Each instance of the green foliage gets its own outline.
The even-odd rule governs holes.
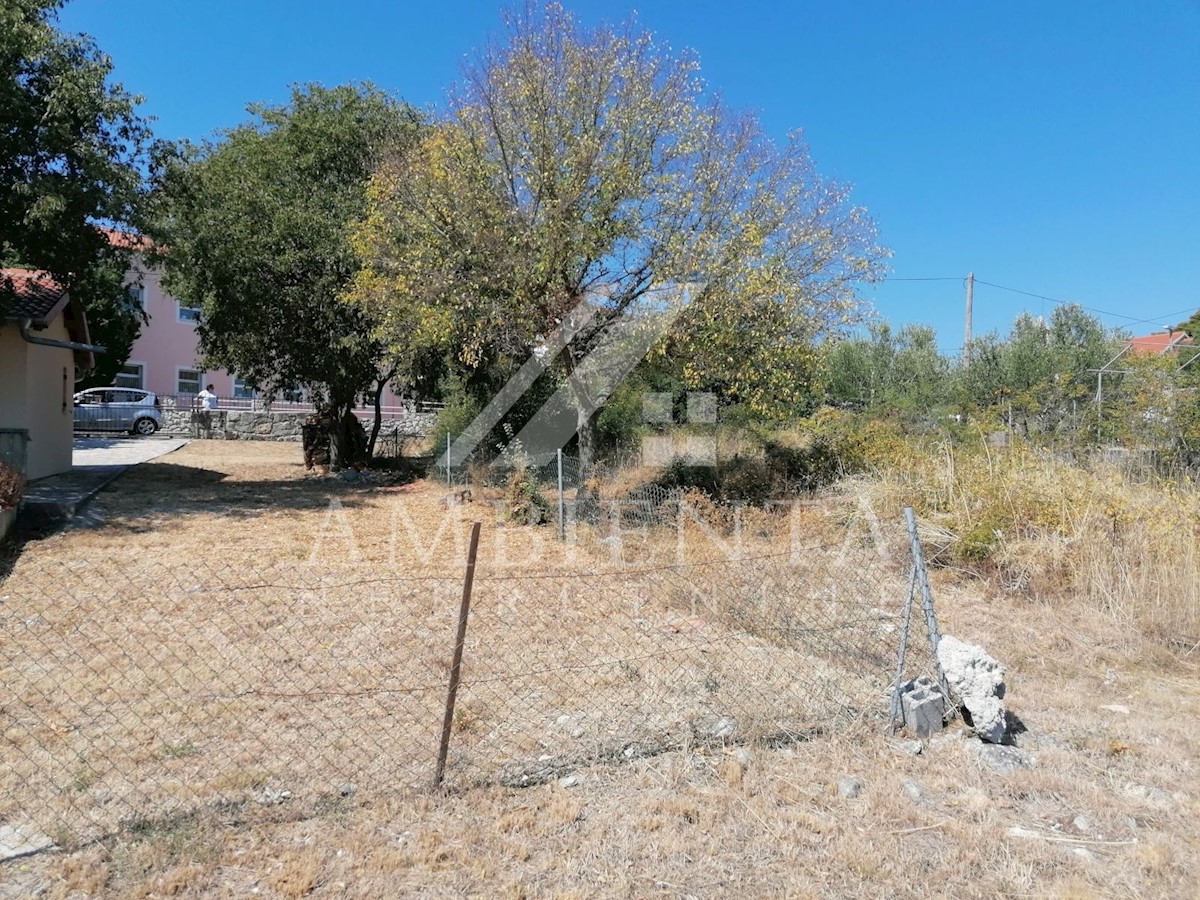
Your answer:
[[[835,405],[850,409],[887,408],[907,418],[925,419],[934,411],[948,402],[946,387],[950,371],[950,362],[937,350],[934,330],[926,326],[906,325],[896,334],[887,323],[872,323],[867,338],[836,341],[829,349],[826,364],[826,390],[829,401]]]
[[[90,337],[93,342],[106,347],[106,352],[95,356],[96,367],[85,374],[75,387],[80,390],[90,387],[111,385],[126,361],[147,317],[140,304],[131,299],[125,278],[126,272],[119,266],[104,266],[84,274],[77,290],[87,299],[85,305]]]
[[[1122,343],[1122,335],[1106,330],[1099,321],[1074,304],[1056,307],[1048,322],[1023,313],[1005,338],[990,333],[973,341],[965,358],[956,362],[937,350],[933,331],[923,326],[906,326],[896,333],[886,323],[872,324],[867,337],[837,341],[825,350],[826,398],[832,405],[894,419],[911,428],[954,433],[965,425],[965,412],[976,427],[990,418],[994,426],[1006,421],[1027,436],[1078,432],[1087,425],[1088,405],[1094,396],[1095,376],[1091,372],[1114,357]]]
[[[1188,319],[1176,326],[1176,330],[1181,330],[1185,332],[1194,339],[1200,340],[1200,308],[1188,318]]]
[[[462,435],[484,407],[483,401],[469,391],[460,377],[450,377],[444,383],[442,394],[445,407],[439,415],[429,436],[431,451],[435,457],[444,452],[448,437],[453,440]]]
[[[430,129],[412,153],[385,161],[372,181],[368,211],[356,233],[355,246],[365,263],[349,299],[379,324],[378,334],[399,359],[432,345],[446,348],[469,370],[491,367],[500,359],[524,361],[567,312],[586,300],[596,312],[591,334],[585,333],[557,360],[558,375],[573,385],[574,365],[616,319],[631,309],[686,306],[657,357],[689,389],[714,389],[766,413],[794,410],[810,390],[817,360],[813,341],[858,315],[857,284],[880,276],[885,255],[863,210],[848,203],[848,188],[820,178],[800,140],[772,144],[752,118],[731,113],[706,93],[693,57],[677,56],[634,27],[583,29],[562,7],[533,5],[509,22],[508,41],[474,60],[445,120]],[[611,427],[629,421],[629,409],[606,420]],[[581,421],[581,457],[590,422]]]
[[[125,360],[142,322],[141,310],[125,302],[125,277],[134,249],[126,242],[110,242],[99,225],[135,230],[143,224],[145,186],[141,172],[147,160],[151,135],[147,123],[135,110],[140,100],[110,80],[112,64],[88,36],[64,34],[54,26],[60,0],[5,0],[0,5],[0,105],[4,122],[0,137],[0,262],[44,270],[84,303],[93,341],[108,347],[92,380],[110,379]],[[0,283],[0,302],[7,287]]]
[[[770,476],[784,486],[786,491],[813,490],[833,483],[842,478],[868,469],[888,455],[896,435],[896,428],[884,421],[874,421],[838,410],[826,408],[807,420],[802,420],[789,429],[768,433],[761,439]]]
[[[176,297],[203,310],[198,332],[205,366],[230,369],[270,394],[292,385],[303,385],[342,409],[370,387],[385,356],[363,311],[344,304],[339,298],[360,267],[349,244],[349,223],[364,214],[368,176],[385,154],[399,152],[418,130],[418,118],[413,109],[368,85],[327,88],[314,85],[295,88],[287,106],[250,106],[251,120],[200,146],[187,145],[159,159],[156,235],[166,248],[166,286]]]
[[[539,488],[536,481],[525,466],[519,464],[510,475],[507,483],[505,499],[508,516],[514,523],[522,525],[533,525],[544,524],[549,521],[551,508],[550,503]]]

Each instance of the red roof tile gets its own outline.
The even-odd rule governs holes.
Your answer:
[[[47,273],[30,269],[0,268],[0,318],[11,320],[27,319],[42,325],[47,324],[66,304],[66,292]]]
[[[1169,334],[1165,331],[1148,335],[1135,337],[1130,340],[1128,345],[1133,352],[1147,354],[1160,354],[1175,347],[1191,345],[1194,340],[1184,331],[1174,331]]]

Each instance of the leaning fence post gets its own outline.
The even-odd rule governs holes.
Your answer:
[[[917,582],[921,592],[922,605],[933,656],[934,665],[944,697],[949,701],[950,693],[948,683],[939,660],[937,651],[940,640],[940,633],[928,579],[928,575],[913,509],[909,506],[904,508],[905,517]]]
[[[446,765],[452,728],[457,691],[460,683],[461,668],[481,525],[478,521],[473,524],[466,568],[455,643],[453,653],[448,690],[433,785],[435,789],[441,786]]]
[[[563,463],[562,450],[560,447],[556,452],[557,460],[557,478],[558,500],[558,516],[559,534],[560,540],[565,540],[564,490],[563,475]]]

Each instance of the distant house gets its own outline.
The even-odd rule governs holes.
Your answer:
[[[115,386],[149,390],[163,397],[176,396],[181,403],[185,403],[209,384],[213,384],[215,393],[220,397],[248,401],[255,397],[255,392],[237,374],[222,370],[204,370],[200,364],[199,342],[196,327],[201,315],[200,309],[186,305],[163,290],[161,269],[148,264],[142,254],[136,254],[127,279],[132,300],[141,305],[148,317],[131,349],[128,360],[115,378]],[[141,249],[145,239],[126,232],[107,230],[109,239],[136,250]],[[385,406],[398,405],[403,401],[389,390],[382,399]]]
[[[147,390],[163,396],[197,394],[209,384],[214,384],[216,394],[227,397],[249,393],[248,389],[230,373],[225,371],[206,372],[198,366],[198,339],[195,328],[201,314],[198,309],[186,306],[163,290],[161,269],[148,264],[142,254],[136,253],[127,279],[131,299],[145,311],[148,317],[131,349],[129,358],[114,380],[115,386]],[[106,234],[111,242],[137,251],[148,245],[144,237],[106,228]]]
[[[1144,355],[1161,355],[1174,352],[1193,344],[1193,338],[1183,331],[1165,331],[1134,337],[1127,342],[1126,349],[1133,354]]]
[[[1,269],[0,274],[0,376],[0,436],[4,437],[6,454],[15,455],[15,447],[27,440],[25,474],[30,481],[72,469],[73,399],[76,374],[94,367],[93,350],[82,305],[42,272],[23,269]]]

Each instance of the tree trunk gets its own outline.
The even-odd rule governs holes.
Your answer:
[[[373,397],[374,417],[372,429],[369,438],[366,455],[368,460],[374,458],[376,445],[382,422],[381,403],[381,398],[385,387],[396,373],[398,367],[394,367],[378,379]]]
[[[366,435],[361,423],[352,411],[354,395],[334,395],[331,391],[330,410],[333,421],[330,438],[330,469],[336,471],[365,463]]]

